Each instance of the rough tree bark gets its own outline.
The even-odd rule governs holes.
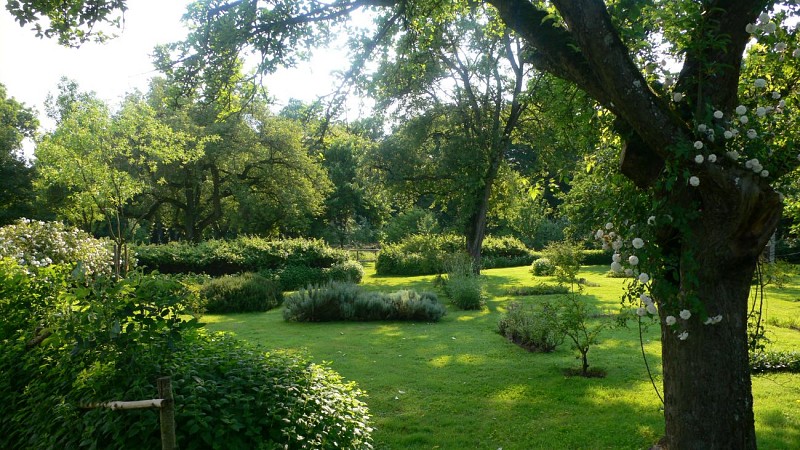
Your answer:
[[[662,323],[666,315],[677,315],[678,298],[694,293],[710,315],[722,314],[723,321],[715,325],[705,325],[699,320],[688,321],[689,338],[681,341],[670,327],[662,327],[662,348],[666,433],[661,446],[671,449],[756,449],[747,341],[747,309],[751,281],[760,252],[775,229],[781,213],[780,197],[761,179],[727,162],[713,166],[705,165],[698,174],[702,182],[696,189],[655,192],[676,204],[690,200],[699,205],[696,217],[682,230],[663,230],[660,248],[678,260],[695,262],[680,266],[677,279],[662,279],[659,283],[673,283],[679,291],[675,298],[658,298]],[[574,82],[610,110],[632,131],[625,148],[622,171],[640,187],[651,186],[665,160],[676,158],[672,153],[675,144],[689,139],[688,117],[681,117],[650,90],[614,28],[602,0],[553,0],[568,27],[556,29],[542,25],[541,14],[529,0],[487,0],[496,7],[506,23],[536,47],[532,57],[538,68]],[[703,91],[703,97],[695,99],[698,105],[709,104],[729,113],[737,103],[739,71],[747,36],[745,29],[770,2],[761,0],[705,1],[705,14],[697,21],[727,39],[725,48],[698,48],[689,51],[678,84],[689,96]],[[712,76],[701,71],[699,61],[718,63],[721,68]]]

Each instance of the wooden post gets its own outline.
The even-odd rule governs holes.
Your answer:
[[[160,410],[160,420],[161,432],[162,450],[177,450],[176,440],[175,417],[174,403],[170,377],[162,377],[157,380],[158,393],[160,398],[163,399]]]

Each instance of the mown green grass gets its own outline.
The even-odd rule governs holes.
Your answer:
[[[589,365],[606,370],[606,378],[564,377],[564,369],[580,367],[575,353],[565,344],[552,354],[532,354],[510,343],[496,333],[496,322],[510,300],[542,301],[545,297],[508,297],[503,294],[510,286],[532,285],[547,279],[534,279],[526,267],[485,270],[487,306],[483,311],[458,311],[452,308],[440,323],[285,323],[280,309],[262,313],[204,317],[209,329],[229,331],[266,349],[289,349],[306,353],[316,362],[329,361],[332,367],[368,393],[367,402],[374,417],[374,437],[377,449],[595,449],[648,448],[663,434],[662,406],[652,387],[641,354],[638,327],[607,329],[601,336],[602,342],[589,351]],[[778,375],[757,376],[753,379],[759,447],[768,449],[800,448],[800,375]],[[579,276],[598,286],[586,286],[585,293],[602,312],[617,312],[623,280],[606,278],[602,267],[586,267]],[[765,310],[765,317],[797,318],[800,313],[800,277],[795,277],[789,286],[779,291],[770,290]],[[401,289],[434,290],[433,277],[377,277],[370,266],[362,283],[369,289],[390,291]],[[656,325],[643,331],[645,353],[658,383],[660,345]],[[775,348],[800,350],[800,332],[771,326],[769,335]]]

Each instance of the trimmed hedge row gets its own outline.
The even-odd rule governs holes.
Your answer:
[[[465,242],[463,237],[453,234],[445,235],[414,235],[399,243],[384,246],[378,254],[375,266],[377,275],[393,275],[410,276],[440,274],[445,272],[445,261],[449,255],[465,251]],[[481,265],[482,269],[526,266],[543,257],[542,253],[529,250],[519,239],[507,236],[501,237],[487,236],[482,246]],[[612,253],[602,250],[583,250],[583,263],[589,265],[603,265],[610,264]]]
[[[335,321],[362,321],[395,320],[424,321],[437,322],[446,312],[446,308],[438,302],[437,295],[426,291],[421,294],[411,290],[403,290],[391,293],[365,292],[357,285],[350,283],[331,282],[324,285],[302,289],[288,297],[285,302],[284,317],[285,321],[310,322]]]
[[[135,249],[140,267],[149,270],[156,270],[162,273],[202,273],[214,276],[219,276],[245,272],[279,271],[288,266],[300,266],[323,269],[350,260],[346,251],[332,248],[322,240],[300,239],[268,240],[256,237],[240,237],[234,240],[210,240],[199,243],[173,242],[166,244],[137,246]]]
[[[385,245],[378,254],[376,262],[376,273],[380,275],[402,275],[407,276],[435,274],[444,272],[445,261],[448,256],[465,251],[465,241],[463,237],[453,234],[444,235],[413,235],[398,244]],[[533,260],[532,252],[517,238],[507,236],[501,237],[487,236],[483,243],[482,250],[482,269],[520,266],[530,264]]]

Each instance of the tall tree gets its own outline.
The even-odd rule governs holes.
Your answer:
[[[146,214],[146,210],[158,205],[137,205],[137,199],[150,190],[151,186],[138,175],[139,170],[130,170],[138,165],[155,164],[147,156],[180,154],[189,138],[175,132],[155,119],[154,112],[129,98],[118,114],[112,114],[106,105],[89,92],[74,96],[74,84],[67,83],[55,102],[61,112],[56,129],[44,137],[35,150],[37,170],[40,176],[39,182],[44,188],[54,184],[63,187],[69,194],[70,203],[60,210],[62,217],[90,229],[98,222],[103,223],[103,229],[98,231],[109,236],[115,244],[115,271],[117,275],[126,271],[128,262],[127,245],[134,231]]]
[[[315,217],[323,213],[324,199],[330,188],[330,183],[318,159],[309,154],[298,122],[271,114],[264,96],[249,97],[234,91],[223,101],[202,101],[199,97],[181,92],[176,95],[175,85],[163,80],[155,80],[152,84],[149,101],[157,111],[159,119],[174,128],[197,137],[202,145],[202,154],[187,163],[179,159],[163,160],[153,170],[145,171],[156,188],[153,193],[164,207],[159,211],[159,219],[169,227],[181,230],[181,238],[197,241],[209,236],[243,233],[274,234],[296,234],[306,231]]]
[[[39,123],[32,110],[8,95],[5,86],[0,83],[0,225],[8,224],[21,217],[27,216],[32,213],[33,189],[32,185],[33,171],[26,163],[21,151],[24,138],[32,139]]]
[[[434,148],[444,158],[436,158],[432,165],[422,160],[420,167],[397,171],[392,175],[406,173],[406,181],[413,183],[434,175],[424,169],[438,165],[438,178],[456,183],[433,183],[447,190],[445,195],[456,201],[467,250],[477,271],[481,266],[481,249],[485,234],[492,192],[502,164],[510,150],[522,114],[529,105],[524,90],[531,75],[530,67],[522,58],[522,43],[503,26],[492,9],[464,5],[447,10],[429,10],[426,15],[411,16],[403,26],[390,20],[387,24],[386,43],[393,51],[383,51],[379,68],[369,83],[369,89],[384,108],[396,102],[410,118],[423,112],[430,117],[417,123],[427,123],[429,128],[421,131],[425,137],[419,144]],[[447,167],[458,156],[469,163]]]

